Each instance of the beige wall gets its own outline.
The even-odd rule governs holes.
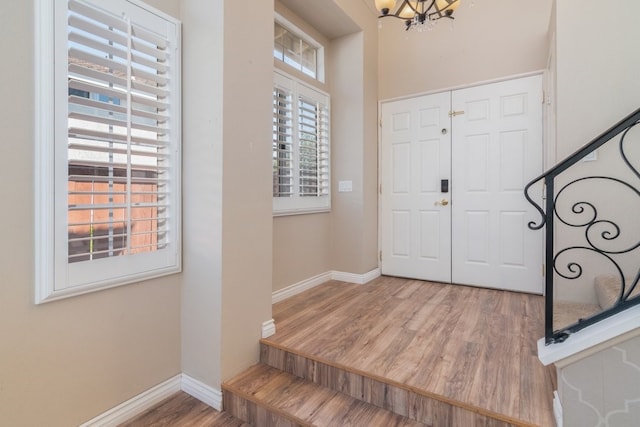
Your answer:
[[[199,0],[182,0],[181,5],[181,16],[183,24],[183,259],[181,328],[182,348],[182,372],[212,387],[218,387],[222,380],[221,370],[222,302],[222,194],[223,162],[223,67],[221,59],[223,55],[223,16],[219,11],[220,1],[203,2]]]
[[[271,320],[272,264],[272,191],[271,144],[272,132],[272,98],[273,76],[271,72],[273,41],[273,2],[267,1],[253,2],[248,10],[244,2],[224,1],[223,111],[222,244],[222,379],[225,380],[258,361],[262,322]],[[251,98],[251,104],[242,101]]]
[[[640,106],[640,57],[637,53],[640,28],[637,24],[637,17],[640,13],[640,2],[626,0],[621,8],[624,12],[613,14],[602,14],[602,3],[595,0],[557,0],[556,48],[557,52],[556,89],[557,109],[557,159],[562,159]]]
[[[463,1],[455,14],[455,21],[441,20],[431,32],[404,31],[404,23],[394,18],[382,19],[379,34],[379,67],[380,73],[379,96],[382,100],[462,85],[538,70],[545,68],[547,55],[547,32],[552,0],[480,0],[471,8],[471,1]]]
[[[330,214],[326,213],[297,215],[282,217],[274,217],[273,222],[273,292],[288,286],[313,277],[331,270],[330,253],[331,236],[330,231]]]
[[[640,12],[640,2],[625,2],[625,13],[614,16],[602,14],[599,1],[562,0],[555,3],[551,32],[556,34],[552,51],[556,52],[555,59],[550,65],[554,76],[555,96],[552,100],[555,111],[555,160],[559,162],[640,106],[640,57],[636,54],[640,32],[635,18]],[[583,200],[594,202],[599,209],[600,218],[612,219],[622,227],[623,235],[613,243],[616,248],[624,247],[623,241],[630,233],[637,242],[638,227],[625,212],[637,212],[639,201],[627,191],[616,193],[616,185],[590,184],[575,193],[574,201]],[[618,274],[605,257],[574,253],[571,261],[579,261],[585,268],[584,273],[579,279],[570,281],[558,279],[555,295],[560,299],[594,303],[593,277],[599,274]],[[636,179],[620,159],[616,143],[612,142],[598,151],[598,161],[579,163],[561,176],[558,182],[567,182],[580,176],[609,175],[634,183]],[[584,228],[573,230],[558,228],[557,249],[584,243]],[[636,275],[637,254],[633,254],[631,259],[615,256],[623,267],[627,276]],[[600,200],[594,198],[598,188],[602,188]],[[612,205],[619,209],[610,212]],[[598,31],[593,31],[593,25],[597,25]],[[611,200],[611,194],[620,196]],[[583,236],[575,236],[579,231]]]
[[[264,142],[271,139],[273,6],[270,2],[255,3],[249,11],[242,2],[183,0],[182,7],[184,34],[184,157],[185,169],[184,231],[185,248],[182,317],[182,351],[184,372],[212,387],[219,388],[222,382],[258,361],[262,323],[271,319],[272,260],[271,173],[271,145]]]
[[[324,17],[316,16],[317,20],[331,19],[345,23],[345,31],[334,26],[331,30],[339,35],[329,39],[296,16],[294,11],[276,3],[277,8],[286,18],[326,44],[327,91],[331,94],[332,180],[332,213],[280,217],[274,218],[273,257],[273,290],[275,291],[322,273],[332,270],[362,274],[377,268],[377,122],[376,118],[377,100],[377,25],[375,16],[364,2],[324,0],[331,15]],[[353,192],[338,193],[338,180],[352,180]],[[290,1],[293,6],[301,2]]]
[[[595,0],[560,0],[555,3],[555,48],[555,81],[556,139],[556,160],[560,161],[640,106],[640,57],[636,54],[640,32],[636,19],[640,11],[640,2],[626,1],[620,14],[602,14],[601,4]],[[640,339],[636,337],[568,364],[560,362],[558,385],[564,413],[564,425],[585,427],[598,425],[635,426],[640,416],[638,386],[640,379]],[[588,173],[600,174],[604,169],[616,176],[638,182],[624,169],[614,147],[599,150],[597,162],[581,163],[577,166]],[[614,202],[606,198],[616,193],[609,190],[602,193],[606,200],[599,213],[607,215],[608,208],[617,207],[622,218],[633,224],[633,217],[625,213],[638,211],[637,197],[625,194]],[[585,299],[589,296],[574,283],[560,284],[559,294],[569,299]],[[574,258],[578,262],[584,265],[589,273],[603,271],[611,266],[607,263],[598,264],[599,260]],[[592,185],[582,191],[590,202],[598,187]],[[632,275],[637,272],[637,253],[630,262]],[[559,238],[560,243],[570,237],[562,234]],[[631,208],[623,203],[632,203]]]
[[[334,239],[332,243],[332,262],[335,270],[363,274],[378,267],[378,245],[377,222],[378,215],[377,193],[378,177],[377,106],[378,94],[377,90],[378,76],[376,66],[378,59],[378,36],[377,19],[364,2],[338,0],[337,4],[345,11],[362,30],[357,34],[344,36],[334,41],[334,91],[338,108],[334,108],[334,133],[333,172],[334,210],[332,220]],[[338,193],[337,182],[345,179],[353,180],[353,193]]]
[[[179,275],[172,276],[36,306],[34,301],[34,236],[33,232],[34,200],[34,119],[34,62],[31,54],[34,42],[33,1],[3,2],[0,6],[0,36],[5,66],[0,67],[0,92],[4,101],[0,107],[1,124],[3,136],[0,146],[0,169],[3,179],[0,185],[2,205],[12,209],[0,209],[0,222],[3,226],[2,246],[0,250],[0,338],[0,426],[68,426],[77,425],[175,375],[180,373],[180,296]],[[150,3],[177,17],[177,0],[158,0]]]

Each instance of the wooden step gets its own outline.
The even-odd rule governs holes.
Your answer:
[[[556,385],[555,368],[543,366],[537,358],[537,339],[544,335],[544,298],[540,296],[441,284],[399,278],[381,277],[364,286],[330,281],[275,304],[272,310],[278,333],[261,341],[261,362],[428,425],[460,427],[477,426],[533,426],[546,427],[554,425],[552,398]]]
[[[264,364],[258,364],[223,384],[223,402],[225,411],[237,418],[256,426],[383,426],[428,426],[363,401]]]
[[[429,393],[368,372],[361,371],[328,361],[311,355],[301,354],[293,350],[279,347],[266,340],[261,340],[261,362],[272,367],[305,380],[310,381],[335,392],[339,392],[397,414],[424,425],[461,427],[476,426],[507,427],[531,427],[531,424],[447,398],[433,393]]]

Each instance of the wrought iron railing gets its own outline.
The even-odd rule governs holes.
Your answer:
[[[634,290],[640,286],[640,181],[640,108],[606,131],[572,155],[529,183],[525,188],[525,197],[540,213],[541,221],[531,221],[528,225],[531,230],[539,230],[545,227],[546,238],[545,251],[545,344],[562,342],[575,332],[640,303],[640,298]],[[619,284],[615,304],[564,324],[554,326],[554,303],[557,284],[562,284],[564,294],[584,294],[584,290],[578,289],[591,279],[584,274],[587,268],[591,270],[605,270],[615,277]],[[531,188],[544,183],[543,200],[544,208],[534,201],[530,193]],[[595,162],[582,162],[601,148],[607,155]]]

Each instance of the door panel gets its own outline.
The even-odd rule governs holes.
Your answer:
[[[443,93],[382,104],[381,155],[381,247],[382,255],[381,268],[383,274],[447,282],[451,280],[451,219],[449,207],[438,203],[443,199],[449,199],[448,193],[441,193],[440,180],[450,178],[450,134],[448,113],[450,109],[450,93]]]
[[[523,189],[527,181],[542,172],[542,137],[541,76],[525,78],[454,91],[452,95],[453,111],[465,111],[453,118],[452,153],[453,162],[452,171],[452,282],[457,283],[537,293],[542,293],[542,238],[527,228],[527,223],[537,215],[523,197]]]

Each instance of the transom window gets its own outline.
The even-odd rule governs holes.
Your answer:
[[[313,42],[298,35],[281,24],[275,21],[274,42],[274,57],[279,60],[301,72],[315,79],[319,79],[320,74],[318,68],[319,60],[319,48]]]

